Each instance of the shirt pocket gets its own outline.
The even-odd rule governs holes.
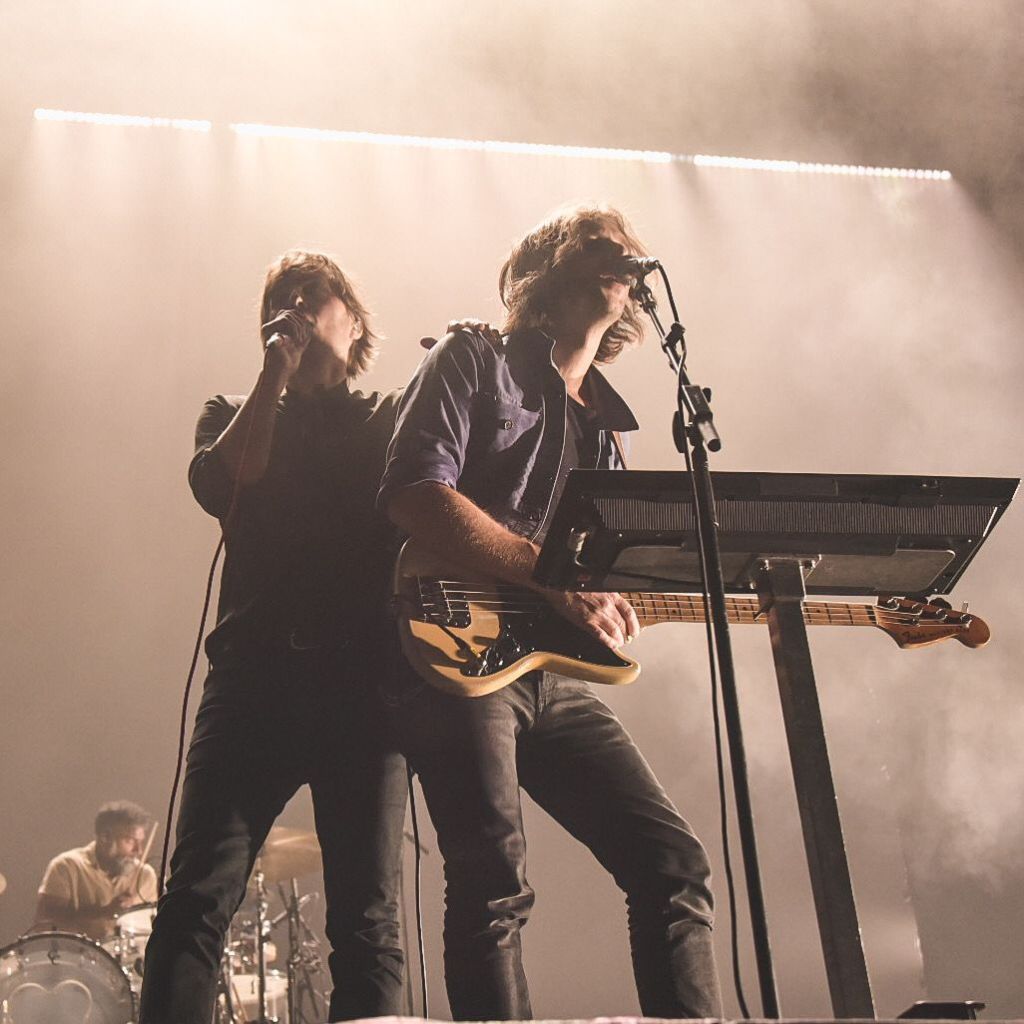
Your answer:
[[[486,452],[501,452],[513,447],[538,427],[541,417],[541,411],[524,408],[522,402],[499,394],[492,393],[481,396],[474,425],[474,445]]]

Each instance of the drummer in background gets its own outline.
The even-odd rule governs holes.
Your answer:
[[[152,817],[141,807],[127,800],[104,803],[95,817],[95,840],[84,847],[68,850],[50,861],[41,883],[33,931],[54,930],[84,934],[96,940],[101,940],[113,934],[115,915],[133,905],[157,900],[157,883],[154,868],[141,862]]]

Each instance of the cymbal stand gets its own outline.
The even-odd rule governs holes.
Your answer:
[[[303,996],[308,995],[313,1014],[310,1024],[321,1021],[328,1011],[328,999],[314,985],[312,976],[322,971],[323,967],[319,952],[319,941],[302,916],[302,906],[317,897],[314,892],[299,896],[297,879],[291,878],[288,892],[282,884],[277,887],[285,909],[271,923],[272,927],[286,919],[288,924],[287,994],[288,1024],[306,1024],[307,1019],[303,1008]],[[318,1006],[318,997],[324,1005]]]
[[[287,1003],[289,1024],[298,1024],[298,996],[297,987],[299,966],[301,962],[301,951],[299,947],[299,898],[297,880],[293,877],[289,880],[290,890],[290,898],[285,903],[288,927],[288,946],[289,952],[286,966],[287,978]],[[279,885],[279,890],[284,899],[284,887]]]
[[[268,903],[264,874],[258,860],[253,876],[256,894],[256,913],[255,917],[256,933],[256,966],[258,986],[258,1024],[272,1024],[267,1015],[266,966],[265,946],[266,942],[266,926]]]
[[[233,981],[230,955],[225,955],[222,959],[218,981],[218,991],[221,998],[217,1000],[217,1012],[214,1019],[220,1024],[237,1024],[233,986]]]

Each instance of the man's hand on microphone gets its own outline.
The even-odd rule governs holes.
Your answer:
[[[279,386],[284,387],[298,368],[305,350],[313,336],[314,323],[297,303],[297,308],[283,310],[261,327],[261,335],[265,343],[264,370]]]

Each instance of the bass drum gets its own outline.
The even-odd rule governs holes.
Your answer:
[[[115,959],[98,944],[83,936],[65,932],[44,932],[25,936],[0,951],[0,1004],[12,1024],[130,1024],[135,1018],[133,995],[127,978]]]

